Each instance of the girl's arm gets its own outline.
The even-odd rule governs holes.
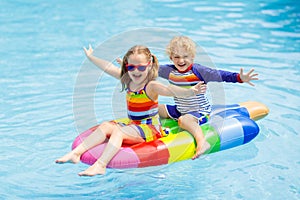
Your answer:
[[[118,79],[120,79],[121,71],[121,69],[114,65],[112,63],[105,60],[99,58],[93,55],[93,50],[90,44],[88,49],[87,50],[84,46],[84,51],[87,57],[90,61],[101,69],[105,72],[114,77]]]
[[[188,89],[179,87],[174,85],[169,85],[167,86],[160,83],[156,81],[151,81],[147,86],[147,95],[152,99],[158,98],[156,97],[160,95],[163,96],[168,96],[185,97],[189,97],[194,96],[198,94],[202,94],[206,92],[206,84],[203,84],[203,82],[200,82],[196,85]]]

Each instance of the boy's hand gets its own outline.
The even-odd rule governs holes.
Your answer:
[[[258,80],[257,75],[258,77],[258,73],[253,73],[254,71],[254,69],[251,69],[248,73],[244,74],[243,72],[243,68],[241,68],[240,71],[240,77],[242,81],[247,83],[252,86],[256,86],[251,82],[250,81],[254,80]]]
[[[117,58],[116,61],[119,65],[122,65],[122,59],[121,58]]]

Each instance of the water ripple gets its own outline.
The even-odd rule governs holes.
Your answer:
[[[230,2],[223,0],[217,2],[213,1],[155,0],[148,2],[138,1],[100,2],[84,2],[80,0],[70,4],[62,3],[27,1],[1,1],[0,8],[1,37],[0,62],[1,67],[0,80],[0,116],[1,150],[3,154],[0,159],[1,197],[7,199],[173,199],[175,193],[177,198],[204,199],[251,199],[255,196],[264,199],[295,199],[300,197],[298,172],[300,168],[299,151],[300,90],[298,86],[300,82],[300,46],[299,5],[293,1],[238,1]],[[260,127],[260,133],[254,141],[241,147],[218,153],[208,155],[194,161],[189,160],[156,168],[119,170],[108,169],[107,175],[88,178],[79,177],[77,173],[88,167],[81,163],[77,165],[68,164],[60,165],[55,164],[54,160],[70,150],[72,141],[82,131],[104,120],[109,120],[125,112],[123,97],[119,92],[117,82],[113,82],[92,65],[85,72],[81,71],[86,62],[82,47],[90,43],[94,46],[123,31],[145,26],[172,29],[190,37],[207,52],[211,60],[206,60],[221,69],[239,72],[240,66],[248,70],[253,66],[259,74],[259,80],[254,88],[244,84],[224,84],[226,101],[235,103],[246,100],[253,100],[262,102],[270,108],[270,114],[258,123]],[[170,62],[162,50],[159,54],[163,62]],[[167,42],[159,39],[153,38],[153,46]],[[76,82],[79,78],[83,78],[81,83]]]

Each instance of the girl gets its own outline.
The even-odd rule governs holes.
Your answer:
[[[162,130],[158,113],[158,95],[169,96],[188,97],[197,95],[206,91],[206,87],[201,85],[201,82],[189,89],[182,88],[172,85],[167,86],[155,81],[158,75],[159,64],[155,56],[151,54],[150,50],[144,46],[135,46],[128,50],[123,59],[121,69],[109,62],[92,55],[93,49],[89,45],[89,49],[83,48],[88,59],[104,71],[117,79],[121,79],[122,87],[122,91],[126,89],[126,97],[128,112],[128,122],[119,123],[116,121],[104,122],[89,136],[77,147],[62,157],[56,160],[56,163],[63,163],[67,162],[78,163],[82,154],[93,147],[104,142],[109,138],[108,142],[100,158],[92,165],[84,171],[79,173],[80,176],[91,176],[99,174],[105,174],[107,165],[114,156],[119,150],[123,142],[129,144],[134,144],[146,141],[151,141],[162,136]]]

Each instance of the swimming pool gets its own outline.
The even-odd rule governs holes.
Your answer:
[[[0,1],[0,47],[0,109],[1,157],[0,168],[1,180],[0,199],[177,199],[300,199],[300,148],[299,144],[300,96],[300,54],[299,50],[300,44],[299,5],[293,1],[236,1],[230,3],[226,1],[184,1],[178,0],[148,1],[133,1],[88,2],[80,0],[75,2],[61,1],[7,1]],[[96,82],[88,83],[76,82],[81,75],[89,76],[101,72],[89,65],[90,70],[82,71],[86,63],[82,47],[90,43],[94,46],[101,45],[112,38],[134,30],[144,30],[145,28],[164,29],[179,32],[190,37],[205,50],[214,64],[220,69],[238,71],[241,66],[247,69],[253,67],[261,75],[254,88],[247,85],[231,84],[221,85],[225,95],[223,100],[228,104],[252,100],[262,102],[270,108],[270,115],[258,122],[261,129],[259,136],[247,145],[203,157],[195,161],[189,160],[166,166],[126,170],[109,169],[106,175],[89,178],[80,177],[76,174],[87,167],[83,164],[73,165],[69,164],[57,165],[54,160],[68,151],[74,138],[84,129],[94,125],[95,121],[109,120],[122,112],[115,100],[118,96],[117,88],[118,82],[112,82],[108,76],[103,76],[97,81],[91,97],[86,95]],[[155,49],[162,62],[169,62],[161,49]],[[153,44],[161,44],[159,38],[153,38]],[[74,96],[79,85],[81,95]],[[93,97],[93,106],[86,99]],[[113,51],[116,47],[110,46],[108,52]]]

